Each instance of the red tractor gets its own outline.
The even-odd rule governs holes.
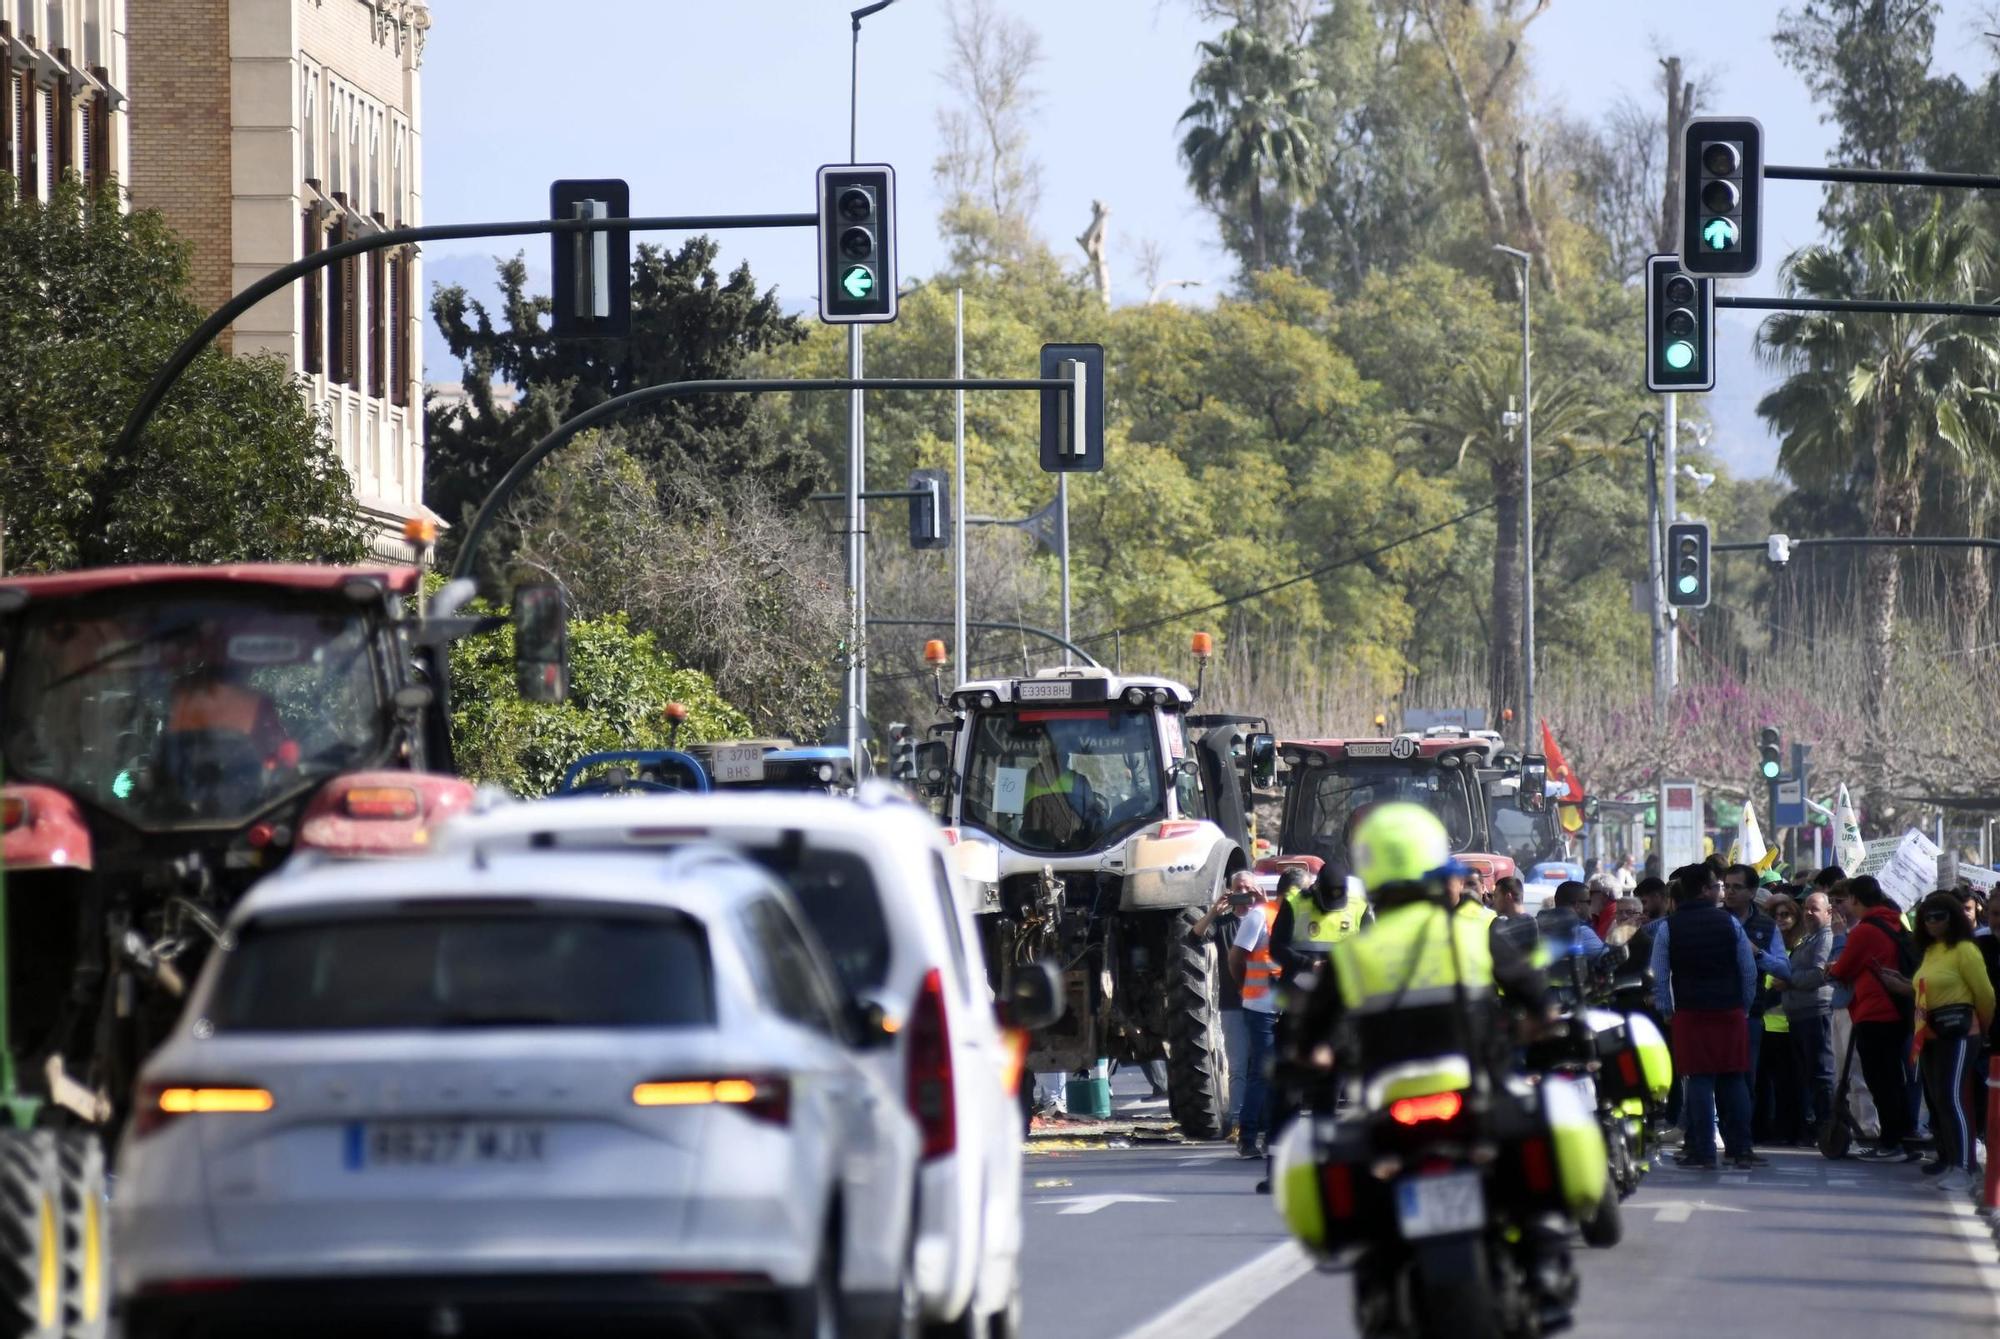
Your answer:
[[[176,1018],[182,993],[237,899],[252,882],[296,853],[365,857],[421,849],[437,821],[471,805],[471,784],[450,774],[445,641],[500,620],[421,616],[419,569],[246,565],[223,567],[128,567],[0,579],[0,872],[0,968],[0,1105],[10,1117],[0,1127],[0,1335],[77,1339],[106,1334],[105,1147],[131,1111],[136,1068]],[[539,586],[516,593],[517,650],[527,656],[517,677],[531,696],[552,701],[565,686],[560,594]]]
[[[1299,864],[1315,871],[1326,860],[1345,853],[1355,821],[1370,807],[1389,800],[1415,801],[1432,810],[1443,822],[1459,860],[1493,878],[1517,872],[1514,859],[1497,849],[1486,782],[1495,775],[1502,741],[1492,732],[1442,729],[1385,738],[1295,740],[1278,745],[1286,786],[1279,855],[1259,863],[1261,873]]]

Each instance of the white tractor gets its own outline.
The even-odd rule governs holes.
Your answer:
[[[1042,670],[1030,678],[969,681],[941,699],[954,719],[934,729],[953,737],[922,746],[918,779],[941,801],[961,877],[974,896],[989,971],[1003,996],[1013,968],[1047,959],[1062,971],[1068,1008],[1056,1024],[1035,1034],[1028,1064],[1037,1071],[1086,1069],[1102,1057],[1127,1064],[1165,1059],[1171,1114],[1190,1139],[1219,1139],[1227,1127],[1229,1078],[1220,1017],[1221,974],[1226,968],[1212,941],[1189,941],[1188,932],[1237,871],[1249,867],[1247,784],[1268,785],[1277,760],[1271,736],[1243,718],[1189,717],[1200,690],[1150,675],[1121,675],[1093,666]],[[1195,653],[1205,662],[1210,640],[1198,634]]]

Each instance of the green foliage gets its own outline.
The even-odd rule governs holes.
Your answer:
[[[682,744],[741,737],[749,733],[749,720],[719,696],[707,675],[677,665],[649,633],[634,633],[622,613],[572,620],[569,625],[571,692],[561,705],[524,702],[514,690],[512,626],[492,635],[461,639],[450,648],[453,750],[461,774],[477,782],[496,784],[519,796],[549,793],[569,764],[590,751],[669,748],[670,735],[663,713],[668,702],[681,702],[689,711],[679,739]],[[480,603],[475,612],[495,612]]]
[[[6,511],[8,568],[46,570],[130,562],[355,561],[365,550],[349,484],[325,431],[276,357],[232,358],[214,347],[200,355],[172,390],[129,458],[113,458],[109,449],[154,372],[203,318],[188,293],[187,249],[155,212],[122,213],[115,188],[94,194],[67,180],[47,205],[19,198],[12,179],[0,177],[0,503]]]
[[[1308,50],[1277,41],[1256,26],[1238,24],[1216,41],[1201,43],[1203,58],[1190,87],[1196,99],[1183,113],[1179,123],[1187,128],[1179,148],[1196,196],[1213,205],[1244,206],[1248,212],[1255,269],[1266,270],[1274,260],[1266,211],[1267,189],[1279,204],[1309,202],[1324,177],[1323,159],[1312,116],[1318,85]]]

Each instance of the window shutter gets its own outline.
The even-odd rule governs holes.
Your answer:
[[[380,250],[369,255],[368,332],[368,376],[369,394],[378,399],[385,399],[387,394],[386,338],[387,333],[386,270],[386,254]]]
[[[322,270],[307,273],[302,283],[303,331],[303,371],[307,374],[318,374],[324,370],[324,351],[322,311]],[[302,255],[310,257],[321,251],[320,230],[316,223],[314,207],[309,204],[302,213]]]

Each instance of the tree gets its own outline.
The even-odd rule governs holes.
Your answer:
[[[513,682],[513,635],[511,625],[492,635],[460,639],[450,647],[453,751],[460,773],[472,781],[496,785],[523,797],[549,794],[570,764],[591,751],[667,748],[674,737],[663,712],[670,701],[689,708],[678,739],[681,744],[744,737],[750,725],[741,713],[720,697],[707,675],[678,665],[650,633],[634,633],[621,613],[597,618],[572,619],[569,626],[571,682],[569,698],[561,704],[533,704],[518,697]],[[478,613],[489,612],[483,603],[473,606]]]
[[[365,551],[362,527],[329,434],[277,357],[234,358],[214,347],[200,355],[170,393],[129,457],[115,458],[109,449],[149,380],[203,316],[189,295],[187,247],[154,211],[122,212],[115,188],[91,194],[70,178],[46,205],[20,196],[12,179],[0,175],[0,507],[5,513],[5,564],[12,570],[46,570],[131,562],[356,561]]]
[[[1028,155],[1028,119],[1039,97],[1031,81],[1042,60],[1039,34],[1018,19],[995,12],[991,0],[952,0],[946,11],[951,62],[943,78],[965,105],[937,113],[942,148],[933,173],[946,198],[939,225],[949,241],[953,268],[961,272],[984,271],[1019,262],[1041,250],[1032,222],[1040,197],[1040,166]]]
[[[1912,534],[1921,503],[1921,481],[1934,449],[1970,468],[1992,456],[2000,422],[2000,338],[1981,322],[1931,315],[1871,315],[1807,312],[1774,315],[1759,330],[1759,351],[1788,377],[1757,406],[1781,437],[1779,464],[1792,476],[1817,479],[1866,471],[1870,478],[1869,534],[1886,537]],[[1805,248],[1786,260],[1783,273],[1788,296],[1976,302],[1992,283],[1992,250],[1983,230],[1935,205],[1919,226],[1907,230],[1885,211],[1855,230],[1852,252],[1825,245]],[[1868,715],[1881,747],[1894,659],[1901,565],[1895,551],[1878,548],[1867,555],[1862,606],[1867,625]]]
[[[1272,230],[1266,212],[1266,187],[1283,204],[1305,203],[1314,195],[1324,177],[1310,106],[1318,85],[1306,47],[1280,44],[1255,27],[1240,25],[1227,31],[1220,40],[1200,44],[1204,57],[1190,87],[1196,98],[1179,119],[1186,130],[1179,149],[1196,196],[1212,206],[1245,202],[1248,208],[1255,270],[1268,269],[1272,262]]]
[[[437,288],[431,312],[463,370],[468,406],[427,409],[426,493],[431,506],[455,524],[466,518],[498,479],[531,445],[564,418],[635,388],[672,381],[740,376],[746,361],[797,342],[805,330],[798,318],[785,315],[773,289],[759,290],[746,262],[722,280],[713,268],[720,244],[700,236],[672,251],[642,243],[632,273],[632,335],[624,340],[557,341],[543,323],[551,300],[527,294],[527,272],[521,257],[495,262],[502,296],[498,317],[459,286]],[[776,435],[754,397],[708,395],[661,402],[629,416],[630,449],[660,477],[687,472],[754,480],[791,503],[802,501],[818,480],[814,458]],[[522,407],[509,414],[496,407],[491,390],[496,382],[512,383],[522,395]]]

